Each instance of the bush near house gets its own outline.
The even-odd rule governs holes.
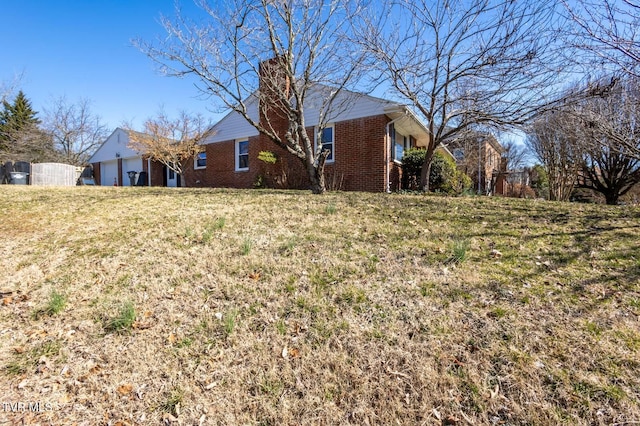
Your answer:
[[[471,179],[465,174],[457,169],[455,162],[452,158],[446,156],[441,153],[436,151],[432,161],[430,173],[430,189],[435,192],[441,192],[452,195],[459,195],[471,187],[472,183]],[[410,189],[417,189],[419,185],[421,171],[426,153],[425,149],[410,149],[405,152],[402,162],[403,166],[403,187]]]

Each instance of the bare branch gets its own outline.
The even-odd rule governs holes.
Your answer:
[[[588,72],[592,72],[595,66],[605,71],[616,71],[621,70],[626,74],[640,77],[640,3],[636,0],[579,0],[575,1],[561,0],[574,25],[567,28],[565,39],[568,46],[574,47],[571,51],[573,55],[572,59],[584,65]],[[575,56],[576,50],[584,54]]]
[[[43,126],[46,132],[50,134],[56,148],[66,163],[80,166],[84,165],[93,152],[104,140],[109,132],[106,125],[102,123],[100,117],[92,113],[90,109],[91,102],[87,99],[82,99],[75,103],[71,103],[63,96],[52,101],[52,105],[44,109],[45,116]]]
[[[178,118],[173,119],[167,116],[164,111],[160,111],[156,117],[145,120],[143,132],[139,132],[130,128],[126,128],[129,134],[129,146],[146,157],[159,162],[178,174],[183,175],[188,161],[192,161],[197,154],[202,151],[201,143],[212,134],[211,123],[207,122],[201,115],[191,115],[183,111]]]
[[[335,106],[337,94],[358,79],[362,54],[347,44],[345,34],[350,18],[361,10],[359,0],[346,1],[332,0],[291,0],[287,1],[249,0],[232,0],[209,2],[203,0],[198,3],[208,19],[203,23],[197,24],[180,15],[175,21],[166,19],[162,21],[169,37],[158,45],[139,41],[138,46],[163,68],[166,74],[180,77],[193,75],[198,79],[200,91],[240,115],[261,134],[299,159],[307,171],[314,192],[324,193],[324,166],[328,153],[321,145],[316,147],[313,138],[306,132],[305,105],[314,87],[321,85],[335,88],[330,97],[320,105],[318,130],[319,134]],[[281,123],[285,122],[284,132]]]
[[[386,3],[384,7],[389,11],[381,22],[378,16],[371,17],[365,27],[360,29],[355,40],[375,57],[381,73],[390,80],[394,90],[411,103],[426,122],[432,136],[428,147],[422,174],[423,187],[428,188],[428,169],[433,152],[443,141],[463,135],[468,129],[489,127],[506,128],[520,126],[548,104],[554,84],[561,78],[563,68],[558,59],[555,2],[547,0],[543,1],[473,0],[454,2],[442,0],[399,0]]]

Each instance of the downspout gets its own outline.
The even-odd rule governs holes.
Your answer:
[[[390,165],[391,161],[390,154],[392,148],[391,144],[390,135],[390,126],[399,120],[406,117],[408,113],[406,109],[402,109],[404,110],[404,115],[390,121],[386,125],[386,138],[389,143],[387,149],[385,149],[385,171],[386,169],[385,178],[385,182],[386,192],[389,193],[391,192],[390,187]]]

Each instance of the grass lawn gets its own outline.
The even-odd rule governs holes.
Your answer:
[[[640,420],[640,207],[571,204],[481,197],[457,198],[417,195],[334,193],[322,196],[286,191],[92,187],[61,189],[3,185],[0,189],[0,234],[5,245],[0,261],[0,364],[1,424],[81,424],[360,425],[476,425],[637,424]]]

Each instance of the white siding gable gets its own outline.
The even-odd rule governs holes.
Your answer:
[[[246,138],[259,135],[257,129],[249,124],[245,118],[235,111],[231,111],[217,123],[212,127],[213,134],[206,139],[202,144],[206,144],[234,140],[240,138]],[[253,98],[246,102],[248,115],[254,120],[258,121],[258,105],[256,100]]]
[[[336,97],[328,111],[327,115],[324,120],[325,123],[333,123],[360,118],[385,114],[385,110],[401,104],[370,96],[343,90]],[[214,134],[205,140],[204,144],[228,141],[258,135],[258,131],[252,126],[237,112],[231,111],[213,127]],[[309,91],[305,106],[305,123],[308,128],[319,124],[321,110],[325,107],[323,103],[330,95],[332,89],[326,86],[319,85]],[[257,121],[259,116],[257,97],[253,96],[246,103],[249,116]]]
[[[94,163],[114,160],[118,158],[124,158],[139,157],[140,153],[128,146],[129,142],[129,136],[127,132],[121,128],[117,128],[102,144],[89,160],[90,163]]]
[[[320,114],[323,110],[326,116],[323,121],[326,123],[332,123],[379,115],[383,115],[388,108],[399,104],[393,102],[370,96],[344,90],[339,93],[328,108],[324,104],[331,95],[332,88],[325,86],[318,86],[310,92],[305,105],[305,124],[310,127],[318,125],[320,120]]]

